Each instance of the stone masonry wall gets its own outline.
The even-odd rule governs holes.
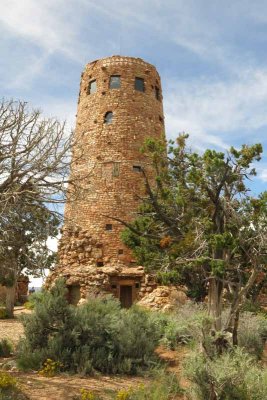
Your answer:
[[[63,233],[60,241],[58,266],[53,276],[68,275],[68,281],[80,274],[79,281],[82,289],[84,282],[89,280],[91,283],[96,280],[92,277],[92,268],[98,273],[99,268],[112,267],[126,268],[135,266],[131,252],[121,241],[120,234],[124,227],[120,222],[112,219],[111,216],[127,222],[134,219],[142,198],[146,195],[143,175],[140,169],[144,169],[152,185],[155,175],[149,160],[140,150],[146,138],[164,139],[164,119],[160,78],[155,67],[138,58],[115,56],[88,63],[81,78],[71,172],[71,178],[79,187],[79,195],[73,198],[74,186],[69,185],[69,195],[65,209]],[[110,76],[120,76],[120,87],[115,89],[110,87]],[[135,90],[135,78],[143,78],[145,91]],[[111,123],[105,123],[105,114],[112,111],[113,117]],[[96,84],[96,90],[93,94],[89,89],[94,80]],[[140,286],[138,290],[138,294],[145,294],[146,289]],[[148,282],[151,278],[146,278],[142,270],[143,281]],[[153,287],[148,284],[148,290],[151,291]],[[100,286],[105,287],[104,280]],[[86,287],[91,285],[87,282]]]
[[[89,63],[82,75],[77,116],[76,135],[76,144],[74,148],[74,158],[82,156],[72,164],[72,177],[89,176],[82,184],[83,192],[81,198],[67,203],[65,211],[65,226],[77,226],[90,231],[96,240],[102,243],[103,259],[118,260],[130,265],[132,256],[129,250],[122,243],[120,239],[120,233],[123,227],[120,223],[113,220],[107,216],[117,217],[126,221],[133,219],[140,202],[137,196],[144,196],[144,179],[142,174],[136,167],[141,167],[145,169],[150,177],[154,174],[151,169],[147,157],[139,152],[147,137],[162,138],[164,132],[163,111],[160,78],[155,68],[140,59],[116,56]],[[109,89],[109,82],[112,75],[120,76],[122,86],[118,89]],[[135,91],[135,77],[144,78],[145,92]],[[95,93],[88,94],[89,82],[96,80],[97,89]],[[105,114],[110,111],[114,113],[112,123],[108,124],[104,123]],[[156,98],[156,86],[159,91],[159,99]],[[112,230],[107,230],[107,224],[112,225]]]

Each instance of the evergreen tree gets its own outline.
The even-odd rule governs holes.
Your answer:
[[[231,331],[235,343],[238,323],[238,314],[243,300],[256,281],[266,262],[266,239],[267,227],[266,223],[267,199],[267,192],[255,197],[251,196],[246,181],[257,174],[252,164],[261,158],[262,146],[258,144],[251,146],[243,145],[239,151],[233,147],[226,153],[208,149],[201,155],[186,148],[187,134],[181,134],[175,142],[171,141],[167,155],[164,142],[157,142],[151,139],[147,140],[143,150],[150,156],[157,174],[156,182],[150,182],[144,169],[143,173],[147,190],[147,196],[140,210],[139,216],[132,224],[128,224],[122,236],[124,241],[133,251],[138,260],[150,271],[157,271],[161,280],[185,283],[196,297],[200,299],[204,297],[207,289],[208,297],[209,311],[214,321],[214,328],[219,332],[222,328]],[[223,328],[221,318],[224,288],[229,291],[231,299],[231,307],[228,319]]]

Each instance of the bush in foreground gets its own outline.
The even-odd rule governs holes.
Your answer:
[[[267,371],[258,366],[254,358],[247,353],[242,348],[237,347],[231,351],[211,360],[206,357],[203,354],[195,353],[185,362],[185,377],[191,381],[191,385],[188,398],[194,400],[205,400],[209,399],[216,400],[267,400]]]
[[[81,307],[73,307],[67,303],[64,282],[60,281],[49,292],[45,292],[41,301],[36,301],[34,314],[24,316],[23,321],[26,339],[22,340],[19,346],[18,357],[18,366],[23,370],[32,369],[38,370],[42,369],[47,359],[63,364],[62,370],[87,374],[97,371],[108,373],[119,373],[136,374],[142,369],[148,368],[156,362],[154,350],[158,343],[160,336],[156,329],[155,322],[147,311],[134,307],[128,310],[122,309],[118,301],[110,297],[99,299],[91,299]]]
[[[6,372],[0,371],[0,400],[26,400],[29,398],[21,392],[17,381],[12,375]]]

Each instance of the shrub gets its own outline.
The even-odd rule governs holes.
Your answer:
[[[11,355],[12,349],[13,351],[12,345],[7,339],[3,339],[1,340],[0,341],[0,357],[8,357]]]
[[[18,383],[16,379],[10,374],[6,372],[0,371],[0,400],[29,400],[29,398],[24,394],[20,391]]]
[[[131,389],[119,391],[115,400],[172,400],[183,393],[183,391],[180,386],[177,377],[174,373],[167,373],[164,371],[159,371],[150,384],[145,386],[141,385],[135,390]]]
[[[262,355],[264,347],[264,344],[267,338],[267,318],[262,315],[256,315],[249,312],[244,312],[240,317],[239,327],[238,334],[238,342],[239,346],[244,347],[246,351],[260,359]]]
[[[151,318],[153,319],[161,338],[160,341],[163,345],[171,349],[175,349],[178,344],[185,344],[194,341],[199,342],[202,338],[203,323],[204,325],[210,321],[204,305],[199,305],[192,302],[188,302],[176,312],[169,313],[155,312],[151,313]]]
[[[40,291],[38,292],[33,293],[28,297],[28,301],[24,303],[24,307],[29,310],[33,310],[36,304],[41,302],[44,301],[45,296],[44,291]]]
[[[16,387],[17,383],[16,379],[9,374],[10,373],[0,371],[0,390],[4,391],[4,390]]]
[[[265,400],[267,397],[267,372],[259,368],[256,363],[254,358],[248,354],[242,349],[237,347],[233,350],[211,360],[206,358],[203,354],[195,353],[185,362],[184,369],[186,378],[190,380],[192,384],[188,390],[189,399],[198,400],[205,400],[211,398],[219,400]]]
[[[54,361],[50,359],[47,359],[44,363],[42,368],[43,369],[39,370],[39,375],[42,375],[48,377],[52,377],[56,375],[60,370],[64,366],[60,362]]]
[[[158,343],[160,337],[155,324],[148,311],[134,307],[128,310],[121,309],[119,302],[111,297],[99,299],[91,299],[81,307],[73,307],[67,303],[64,283],[60,280],[49,292],[45,292],[42,301],[36,303],[34,314],[23,316],[26,338],[20,342],[18,353],[18,366],[23,369],[41,369],[46,359],[64,364],[63,370],[86,374],[98,371],[109,373],[123,373],[136,374],[141,369],[150,367],[156,360],[154,350]]]

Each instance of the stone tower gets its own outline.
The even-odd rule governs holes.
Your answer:
[[[99,287],[120,297],[120,278],[126,273],[126,278],[134,272],[144,280],[144,271],[135,267],[131,251],[121,242],[120,233],[124,229],[123,224],[109,217],[114,217],[127,222],[134,218],[142,197],[145,195],[142,168],[153,181],[153,172],[148,159],[140,150],[146,138],[151,137],[161,139],[164,134],[164,121],[160,77],[155,67],[139,58],[114,56],[88,63],[81,77],[72,165],[71,179],[85,177],[80,183],[82,196],[72,199],[70,195],[65,208],[63,232],[59,250],[59,264],[55,273],[66,277],[70,286],[79,286],[83,297],[89,286]],[[141,296],[142,283],[134,282],[132,293],[132,300]],[[106,271],[115,268],[117,272],[116,284],[111,278],[112,272],[107,279]],[[95,276],[101,276],[105,281],[95,284]]]

